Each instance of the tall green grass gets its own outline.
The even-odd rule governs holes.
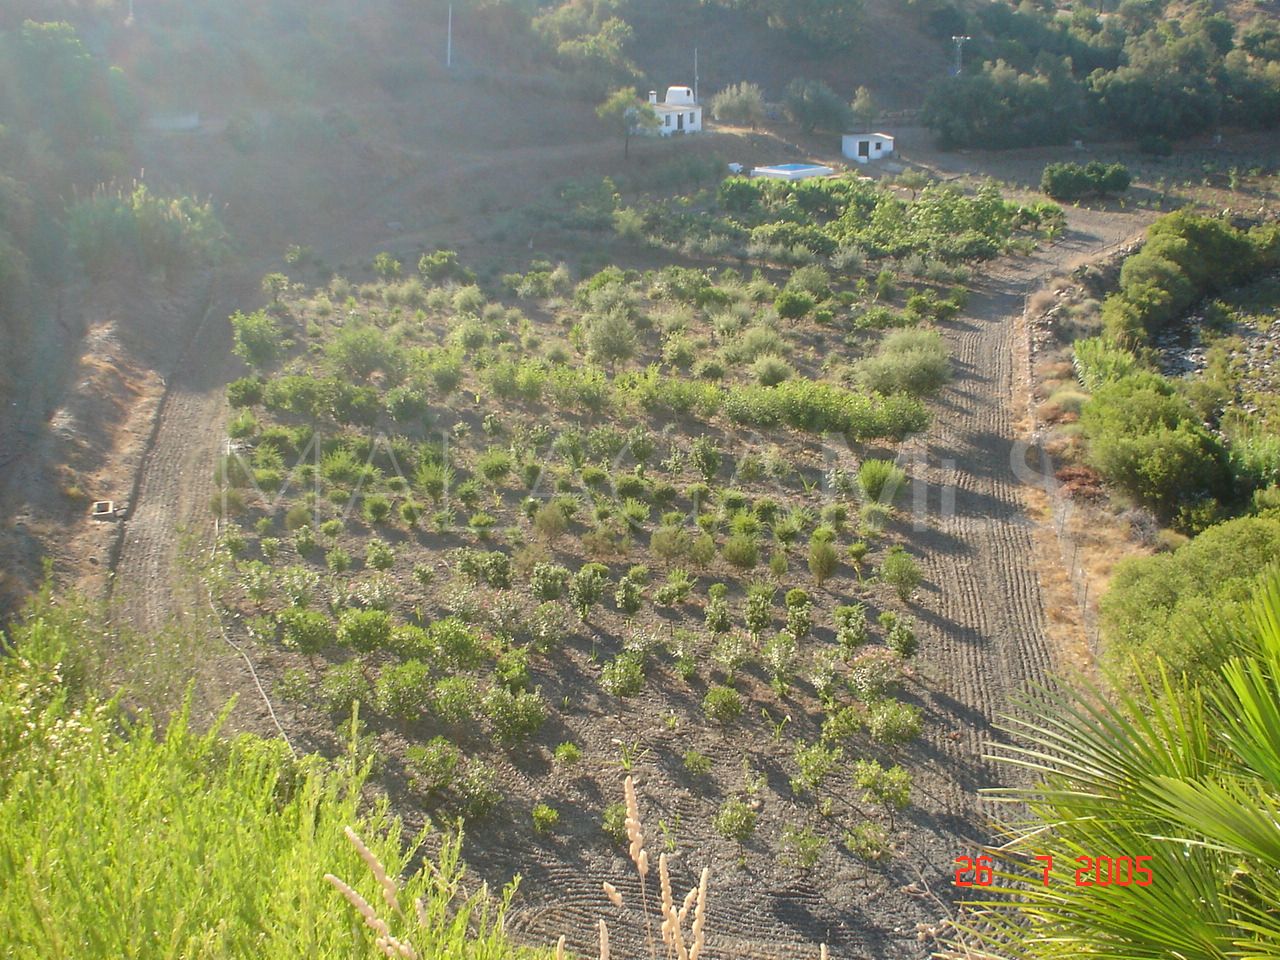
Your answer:
[[[184,711],[170,718],[163,730],[150,720],[129,720],[115,704],[82,691],[74,654],[84,628],[44,598],[16,630],[0,666],[0,953],[12,958],[84,960],[131,958],[354,958],[380,955],[369,933],[324,876],[331,872],[349,881],[371,902],[380,895],[375,881],[342,831],[352,825],[393,876],[403,877],[402,904],[423,898],[425,925],[403,921],[396,935],[408,938],[420,956],[480,960],[537,956],[509,944],[502,931],[503,902],[455,897],[460,877],[456,842],[444,842],[431,869],[409,871],[428,838],[423,834],[406,843],[385,802],[362,799],[365,774],[353,762],[291,757],[284,743],[246,736],[229,739],[195,731]]]

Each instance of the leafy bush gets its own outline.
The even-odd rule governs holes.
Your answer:
[[[548,601],[557,600],[563,595],[570,579],[570,572],[564,566],[548,563],[537,563],[532,570],[530,584],[533,595],[537,600]]]
[[[367,955],[371,940],[322,880],[325,870],[345,878],[369,903],[378,901],[378,884],[342,831],[352,828],[399,884],[403,903],[422,901],[429,921],[412,939],[422,956],[523,956],[501,933],[501,911],[456,897],[458,844],[450,840],[423,865],[385,804],[369,803],[360,764],[318,764],[313,757],[292,758],[281,740],[193,732],[183,712],[166,720],[162,734],[146,717],[125,718],[115,704],[101,704],[77,685],[75,659],[57,660],[57,647],[71,653],[91,642],[80,625],[65,625],[54,610],[41,610],[39,628],[20,625],[12,636],[23,655],[0,659],[0,696],[9,732],[14,715],[25,717],[23,737],[6,737],[0,755],[4,788],[0,795],[0,861],[6,863],[0,908],[6,943],[28,956],[55,957],[73,943],[79,960],[155,955],[178,943],[177,954],[203,951],[207,956],[306,957],[325,960]],[[121,883],[108,900],[85,894],[81,871],[88,865]],[[164,947],[146,948],[139,941],[139,922],[153,941]],[[237,870],[211,869],[211,864],[233,862]]]
[[[721,805],[712,822],[713,827],[722,837],[740,844],[745,843],[756,830],[757,814],[745,801],[735,798],[731,798]]]
[[[815,867],[827,841],[817,834],[809,826],[802,827],[789,823],[784,826],[780,841],[779,863],[803,871],[809,871]]]
[[[1123,560],[1118,565],[1099,606],[1105,656],[1115,675],[1135,689],[1140,678],[1157,681],[1155,662],[1159,656],[1173,676],[1204,677],[1218,669],[1229,651],[1209,646],[1200,633],[1181,626],[1204,621],[1216,616],[1230,617],[1248,597],[1255,572],[1280,559],[1280,519],[1247,517],[1216,524],[1172,552]]]
[[[847,658],[868,640],[865,607],[861,604],[837,606],[833,612],[836,628],[836,638]]]
[[[1072,343],[1073,355],[1073,364],[1077,377],[1086,390],[1095,391],[1107,383],[1117,381],[1136,373],[1141,369],[1137,357],[1130,351],[1104,337],[1081,338]]]
[[[377,539],[369,541],[366,550],[366,563],[370,568],[381,571],[389,570],[394,565],[395,557],[394,549],[384,541]]]
[[[704,776],[710,773],[712,766],[712,761],[710,757],[692,748],[685,752],[682,758],[682,763],[685,770],[693,776]]]
[[[906,472],[891,461],[873,459],[864,461],[858,466],[857,481],[867,501],[892,505],[904,488],[906,480]]]
[[[367,610],[349,609],[340,614],[337,635],[338,643],[359,652],[372,652],[386,647],[391,639],[391,619],[385,611],[373,609]]]
[[[531,811],[531,816],[535,833],[542,835],[550,832],[558,825],[560,817],[559,811],[545,803],[540,802],[534,805]]]
[[[808,134],[819,128],[838,132],[847,129],[852,121],[852,113],[848,104],[822,81],[797,79],[788,83],[784,103],[789,117]],[[836,34],[827,34],[825,42],[838,42]],[[829,4],[824,7],[831,10],[842,9],[842,4]]]
[[[624,652],[604,666],[599,683],[606,693],[621,698],[636,696],[644,687],[644,660],[641,655],[631,652]]]
[[[718,121],[730,124],[747,125],[754,128],[766,119],[766,110],[762,91],[757,84],[744,81],[736,84],[731,84],[711,97],[710,108],[713,117]]]
[[[453,784],[464,763],[461,751],[447,739],[437,735],[424,744],[415,744],[407,749],[406,757],[411,779],[414,785],[428,795],[448,790]]]
[[[1091,196],[1102,196],[1122,193],[1128,190],[1132,179],[1127,168],[1122,163],[1104,164],[1098,161],[1092,161],[1083,165],[1071,162],[1051,163],[1044,168],[1040,185],[1041,190],[1055,200],[1072,201]]]
[[[318,688],[319,699],[328,712],[336,716],[345,716],[349,714],[354,702],[367,702],[370,697],[370,687],[358,661],[354,660],[329,667],[322,676]]]
[[[561,743],[555,748],[553,756],[556,763],[563,766],[571,766],[579,762],[582,756],[582,749],[575,743],[566,741]]]
[[[815,540],[810,543],[808,562],[809,569],[815,580],[816,584],[820,587],[838,570],[839,560],[838,554],[833,544],[825,540]]]
[[[866,822],[855,824],[845,833],[842,843],[853,855],[870,864],[879,864],[889,859],[892,849],[888,831],[880,824]]]
[[[812,295],[800,290],[782,290],[774,301],[774,308],[780,318],[787,319],[798,319],[808,314],[814,307],[816,303]]]
[[[917,739],[922,731],[922,715],[919,708],[893,700],[881,700],[871,704],[868,710],[867,721],[867,730],[874,741],[887,746],[903,745]]]
[[[458,552],[458,567],[460,571],[475,581],[484,583],[495,588],[505,589],[511,586],[511,561],[508,555],[500,551],[484,551],[464,548]]]
[[[628,832],[626,824],[627,812],[626,805],[618,801],[607,805],[602,812],[601,827],[606,836],[619,846],[627,844]]]
[[[866,389],[884,394],[905,393],[915,397],[934,393],[946,383],[951,373],[948,352],[939,332],[935,330],[906,329],[891,332],[881,343],[875,356],[860,361],[856,368],[857,382]]]
[[[722,553],[726,561],[740,569],[746,570],[755,567],[759,560],[759,542],[755,536],[744,534],[735,534],[727,539],[722,548]]]
[[[717,684],[711,686],[702,701],[702,707],[708,718],[713,722],[723,726],[727,725],[740,717],[744,708],[741,696],[735,689]]]
[[[237,311],[229,317],[233,332],[233,353],[250,365],[260,370],[266,370],[276,365],[283,356],[289,344],[278,321],[264,310],[259,310],[249,314]]]
[[[335,629],[329,618],[320,612],[301,609],[294,607],[282,612],[279,619],[282,629],[282,642],[287,648],[308,654],[313,654],[321,651],[334,643],[336,639]]]
[[[547,713],[546,706],[538,693],[527,691],[514,692],[504,686],[494,686],[485,694],[482,705],[484,713],[492,727],[495,740],[501,743],[510,745],[526,739],[535,734],[545,720]]]
[[[758,383],[767,387],[775,386],[793,376],[796,371],[784,360],[776,355],[766,354],[758,357],[751,366],[751,373]]]
[[[730,389],[724,398],[723,411],[734,422],[765,427],[783,424],[811,432],[835,432],[849,435],[854,440],[880,437],[903,438],[924,428],[928,418],[923,406],[914,399],[899,395],[887,397],[860,395],[823,382],[792,378],[774,387],[738,386]]]
[[[474,678],[469,676],[448,676],[437,681],[431,692],[432,711],[442,722],[460,727],[469,725],[476,719],[480,702],[480,698],[478,686]]]
[[[886,769],[877,761],[859,760],[854,767],[854,783],[865,791],[864,798],[884,805],[892,816],[893,812],[905,809],[910,803],[912,776],[900,766],[894,765]]]
[[[569,585],[569,598],[580,619],[586,622],[591,608],[602,600],[607,582],[607,568],[598,563],[587,563],[572,576]]]
[[[880,573],[881,578],[892,587],[900,600],[906,602],[922,581],[922,574],[917,564],[901,545],[895,545],[888,550],[881,564]]]
[[[793,758],[799,772],[790,782],[791,788],[795,793],[813,793],[819,788],[829,775],[835,771],[842,760],[843,752],[839,746],[824,746],[821,742],[806,746],[797,745]]]
[[[1223,497],[1228,487],[1225,455],[1220,442],[1202,426],[1189,404],[1181,398],[1168,380],[1155,374],[1139,373],[1100,386],[1081,411],[1081,425],[1089,440],[1088,457],[1090,464],[1119,489],[1166,520],[1176,515],[1178,508],[1205,498]]]
[[[374,686],[374,702],[378,711],[391,719],[407,722],[419,719],[429,710],[431,699],[430,670],[426,664],[413,659],[397,664],[390,665],[383,668]]]
[[[860,700],[873,701],[897,690],[901,684],[903,675],[903,666],[901,658],[897,654],[882,648],[872,648],[858,655],[851,665],[848,680],[851,689]]]

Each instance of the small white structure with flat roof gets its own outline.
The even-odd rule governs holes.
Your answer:
[[[884,133],[866,133],[862,134],[845,134],[842,138],[842,152],[844,156],[862,164],[890,156],[894,153],[894,137]]]
[[[654,132],[662,136],[669,136],[679,133],[690,133],[703,131],[703,107],[696,102],[692,88],[685,86],[671,86],[667,88],[664,102],[657,101],[657,91],[649,91],[649,103],[660,123]]]

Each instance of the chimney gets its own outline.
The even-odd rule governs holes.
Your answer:
[[[654,90],[650,90],[648,96],[650,105],[656,105],[658,101],[657,100],[657,92]]]

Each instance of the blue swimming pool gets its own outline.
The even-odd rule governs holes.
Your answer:
[[[800,180],[814,177],[834,175],[835,171],[832,167],[814,163],[789,162],[789,163],[755,167],[751,170],[751,177],[763,177],[787,180]]]

